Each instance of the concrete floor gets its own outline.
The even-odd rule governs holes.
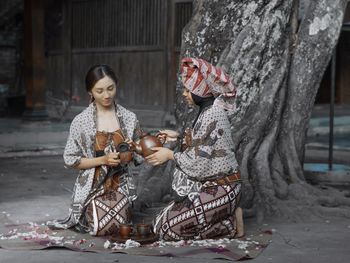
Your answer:
[[[65,217],[68,211],[72,187],[76,177],[76,171],[63,168],[62,152],[68,133],[69,123],[48,122],[39,124],[35,123],[24,123],[17,119],[0,119],[0,213],[8,214],[11,220],[19,223],[48,220]],[[272,242],[253,262],[290,263],[303,262],[318,263],[338,263],[348,262],[350,257],[350,219],[336,217],[331,215],[314,219],[310,218],[299,223],[287,222],[281,219],[267,219],[264,225],[274,230]],[[33,263],[44,262],[154,262],[209,262],[200,258],[172,258],[133,256],[121,254],[99,253],[85,253],[75,252],[64,249],[54,249],[38,251],[17,251],[0,249],[0,263],[25,262]],[[328,159],[328,137],[325,119],[328,113],[328,107],[323,105],[315,107],[305,155],[305,161],[311,163],[326,163]],[[341,118],[342,122],[349,119],[348,123],[337,122],[335,143],[334,162],[350,166],[350,132],[350,118]],[[338,117],[350,116],[350,107],[342,107],[335,109]],[[246,219],[246,227],[256,227],[254,220]],[[211,262],[222,262],[218,260],[210,260]],[[293,208],[297,213],[298,207]],[[350,191],[348,187],[345,191]]]
[[[0,212],[7,213],[12,221],[20,223],[46,220],[63,217],[66,215],[71,193],[69,192],[75,179],[75,171],[63,168],[62,156],[33,156],[20,158],[1,158],[0,187]],[[271,228],[274,232],[272,242],[261,255],[251,261],[256,263],[269,262],[284,263],[307,262],[328,263],[347,262],[350,256],[350,218],[325,217],[314,220],[310,219],[300,223],[283,222],[283,220],[270,219],[266,221],[264,226]],[[37,251],[17,251],[0,249],[0,263],[25,262],[35,263],[42,262],[82,262],[86,263],[105,262],[177,262],[191,263],[209,262],[199,258],[166,258],[104,253],[85,253],[75,252],[63,249],[53,249]],[[246,219],[246,228],[255,226],[254,220]],[[211,260],[210,262],[220,262],[219,260]]]

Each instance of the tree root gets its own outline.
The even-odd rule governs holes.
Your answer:
[[[273,210],[276,213],[270,214],[265,214],[265,218],[274,217],[282,218],[289,222],[304,222],[312,220],[317,220],[324,219],[331,216],[336,217],[343,217],[350,218],[350,198],[349,193],[330,187],[321,189],[316,186],[312,186],[306,183],[302,184],[291,184],[289,187],[289,194],[286,200],[276,199]],[[258,222],[262,219],[257,218]]]

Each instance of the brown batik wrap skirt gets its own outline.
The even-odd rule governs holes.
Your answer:
[[[204,188],[190,200],[188,197],[181,201],[171,203],[161,211],[154,221],[154,232],[158,234],[161,239],[172,241],[194,239],[205,239],[216,238],[225,236],[234,237],[236,232],[234,212],[239,202],[241,191],[241,182],[234,182],[226,185],[216,185]]]
[[[94,195],[88,205],[85,214],[85,219],[89,227],[89,231],[91,235],[102,236],[116,234],[120,224],[126,224],[130,222],[130,215],[128,198],[118,190],[119,184],[119,174],[115,174],[105,180],[103,184],[103,188]],[[119,143],[124,141],[123,135],[122,135],[120,130],[111,133],[97,132],[96,137],[95,151],[102,151],[109,143],[113,143],[116,147]],[[101,168],[97,167],[95,171],[94,181],[94,185],[98,184]]]
[[[90,227],[90,231],[89,231],[91,235],[100,236],[112,235],[117,233],[120,224],[127,224],[130,220],[130,216],[128,200],[126,196],[119,192],[120,191],[115,190],[103,194],[92,199],[87,208],[85,215],[85,217]]]

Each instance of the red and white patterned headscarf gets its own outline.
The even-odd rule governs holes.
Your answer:
[[[214,104],[222,107],[229,110],[233,110],[233,100],[236,95],[236,89],[231,80],[229,76],[223,70],[219,68],[214,66],[208,62],[202,59],[200,59],[185,57],[181,62],[181,72],[182,82],[185,88],[195,95],[202,97],[208,97],[213,96],[216,98]]]

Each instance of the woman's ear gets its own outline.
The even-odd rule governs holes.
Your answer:
[[[95,99],[92,94],[92,92],[88,92],[88,93],[90,97],[90,103],[92,103]]]

